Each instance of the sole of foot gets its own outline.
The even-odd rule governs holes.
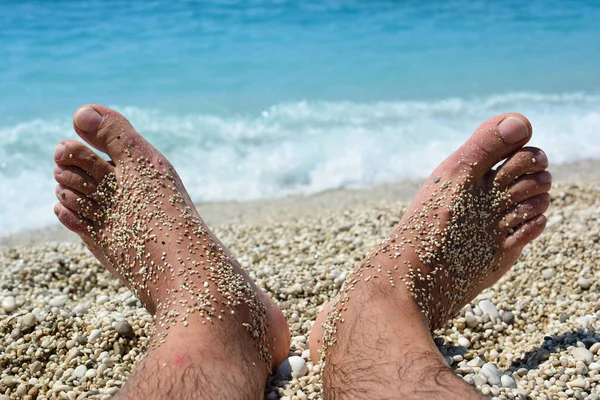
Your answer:
[[[440,327],[480,292],[494,283],[516,262],[525,246],[541,234],[545,227],[546,219],[543,214],[549,206],[552,175],[547,171],[548,159],[541,149],[523,146],[531,139],[532,129],[530,122],[521,114],[501,114],[484,122],[464,144],[439,165],[427,180],[397,227],[348,277],[338,297],[327,304],[315,323],[309,342],[312,355],[320,354],[322,361],[337,351],[332,347],[343,339],[337,336],[339,326],[359,313],[359,309],[366,307],[365,302],[372,301],[373,308],[381,308],[380,312],[373,310],[374,315],[383,315],[391,321],[398,319],[406,326],[407,318],[430,331]]]
[[[59,201],[54,210],[61,223],[79,236],[101,264],[112,272],[140,298],[148,310],[156,316],[158,346],[165,341],[167,332],[185,327],[188,332],[196,331],[207,337],[216,335],[223,341],[241,342],[250,347],[255,346],[257,357],[272,369],[286,359],[290,344],[290,334],[284,316],[272,300],[252,282],[228,249],[220,242],[201,219],[174,168],[164,156],[139,134],[123,116],[114,110],[98,105],[86,105],[74,114],[73,125],[78,135],[93,148],[108,155],[110,160],[106,160],[80,141],[65,140],[56,147],[54,175],[58,183],[56,194]]]

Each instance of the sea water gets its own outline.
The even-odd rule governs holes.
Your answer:
[[[554,164],[600,155],[600,2],[551,0],[505,1],[450,0],[446,1],[284,1],[144,1],[0,0],[0,232],[4,234],[54,224],[53,149],[60,140],[76,138],[71,121],[72,112],[85,103],[99,103],[117,108],[175,165],[195,201],[246,200],[315,192],[342,187],[367,187],[380,183],[425,176],[483,121],[497,113],[516,111],[524,114],[534,123],[534,145],[543,147]]]

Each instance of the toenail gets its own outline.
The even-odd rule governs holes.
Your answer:
[[[539,177],[539,181],[544,184],[547,184],[552,182],[552,176],[549,172],[545,171],[546,172],[540,173]]]
[[[520,118],[509,116],[502,121],[498,126],[498,130],[505,141],[511,144],[515,144],[519,142],[528,137],[529,133],[529,129],[523,120],[520,119]]]
[[[55,214],[56,215],[58,216],[60,211],[60,204],[56,203],[53,210]]]
[[[546,165],[548,164],[548,160],[546,154],[541,150],[539,150],[535,157],[537,163],[542,165]]]
[[[56,175],[61,175],[64,170],[64,169],[59,166],[55,166],[54,169],[55,176]]]
[[[59,144],[55,149],[54,156],[55,160],[61,160],[63,156],[65,150],[65,146],[63,144]]]
[[[104,118],[95,110],[89,107],[87,107],[77,111],[74,117],[74,121],[78,128],[85,132],[89,133],[93,133],[97,131],[98,127]]]

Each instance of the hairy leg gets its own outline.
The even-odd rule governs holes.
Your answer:
[[[310,339],[311,353],[321,355],[326,399],[439,399],[469,399],[482,397],[453,374],[433,343],[430,332],[440,327],[463,306],[480,292],[494,283],[516,262],[524,246],[536,238],[544,229],[546,220],[543,214],[549,205],[550,174],[544,170],[549,166],[545,154],[537,148],[522,148],[531,136],[531,125],[522,115],[505,113],[483,123],[463,146],[451,155],[434,171],[397,227],[347,278],[339,296],[326,307],[318,317]],[[503,164],[495,170],[494,166],[504,160]]]

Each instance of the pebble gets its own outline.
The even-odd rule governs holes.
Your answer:
[[[482,312],[489,315],[490,317],[494,318],[498,318],[500,317],[498,309],[496,307],[491,301],[487,300],[481,300],[478,305]]]
[[[484,364],[484,362],[481,358],[477,357],[476,357],[471,360],[467,362],[467,365],[471,367],[482,367]]]
[[[498,370],[496,365],[492,363],[485,363],[481,368],[480,373],[487,378],[488,383],[492,384],[493,385],[499,385],[501,381],[500,382],[500,378]]]
[[[88,338],[87,342],[91,344],[95,342],[101,335],[101,331],[97,329],[93,329],[88,337]]]
[[[581,361],[586,363],[591,363],[593,360],[593,354],[588,350],[584,348],[580,347],[576,347],[571,350],[571,353],[573,357],[576,361]]]
[[[14,311],[17,307],[15,299],[13,296],[8,296],[3,299],[1,304],[3,309],[8,313],[10,313]]]
[[[303,292],[303,288],[301,284],[299,283],[295,283],[287,289],[287,293],[290,294],[298,294]]]
[[[569,381],[569,385],[572,387],[579,388],[584,388],[586,387],[586,383],[584,379],[580,378],[576,378],[576,379],[570,382]]]
[[[87,367],[83,365],[79,365],[74,371],[74,375],[78,378],[80,378],[84,377],[87,371]]]
[[[502,321],[504,322],[508,325],[512,325],[514,322],[515,318],[513,313],[509,311],[505,311],[502,315]]]
[[[26,313],[21,319],[21,326],[26,329],[31,328],[35,326],[37,322],[37,320],[36,316],[32,313]]]
[[[584,278],[585,277],[580,277],[577,282],[581,289],[585,290],[589,289],[591,285],[588,279]]]
[[[468,348],[471,344],[471,343],[468,339],[464,337],[460,337],[458,340],[458,345],[461,346]]]
[[[121,320],[116,323],[115,329],[120,335],[125,336],[129,336],[133,335],[134,332],[133,328],[130,323],[126,320]]]
[[[555,269],[550,267],[551,268],[547,268],[542,271],[542,275],[544,278],[545,279],[551,279],[555,277],[556,275],[556,271]]]
[[[297,356],[293,356],[285,360],[278,368],[276,372],[284,376],[290,376],[293,378],[298,378],[303,376],[307,374],[308,368],[305,360],[301,357]]]
[[[76,314],[81,314],[81,315],[85,314],[89,313],[88,312],[87,308],[83,305],[82,304],[77,304],[73,310]]]
[[[105,295],[101,295],[97,297],[96,302],[101,305],[105,303],[109,300],[109,297]]]
[[[511,376],[507,375],[502,375],[500,379],[502,386],[508,388],[516,388],[517,386],[515,381]]]
[[[467,326],[471,328],[473,328],[477,326],[478,324],[478,322],[474,314],[470,312],[466,312],[468,313],[465,313],[465,321]]]
[[[67,298],[64,296],[57,296],[59,297],[54,297],[49,300],[48,303],[51,307],[61,307],[65,305],[67,301]]]

